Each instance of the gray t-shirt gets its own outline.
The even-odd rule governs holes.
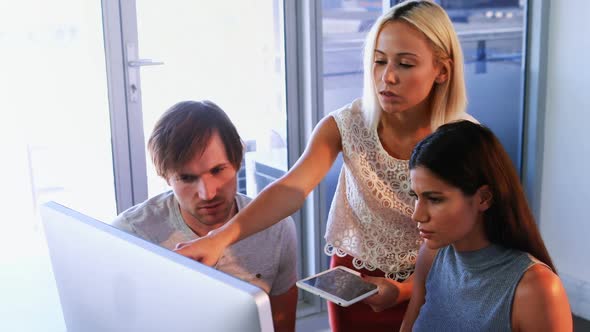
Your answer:
[[[296,233],[293,219],[289,217],[276,224],[228,247],[216,265],[216,269],[258,286],[270,295],[279,295],[284,293],[294,285],[296,280]],[[178,204],[171,190],[154,197],[123,212],[113,222],[113,226],[124,230],[168,249],[174,249],[177,243],[189,241],[199,238],[186,224],[182,218]],[[249,203],[252,199],[237,193],[236,200],[238,211]]]

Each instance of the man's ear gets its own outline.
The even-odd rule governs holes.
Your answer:
[[[444,59],[446,60],[441,60],[439,63],[439,72],[436,78],[435,79],[436,84],[440,84],[444,83],[449,80],[451,70],[452,66],[452,60],[450,59]]]
[[[477,194],[477,199],[478,209],[483,212],[490,208],[493,202],[493,194],[489,186],[487,185],[483,185],[478,189]]]

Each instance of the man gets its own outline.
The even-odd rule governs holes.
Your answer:
[[[223,225],[251,200],[237,192],[237,174],[243,158],[243,145],[235,127],[225,113],[211,101],[185,101],[174,105],[161,116],[148,140],[148,148],[157,173],[166,180],[172,189],[127,210],[116,218],[113,225],[169,249],[174,249],[178,243],[193,240],[203,236]],[[216,265],[217,269],[258,286],[269,294],[276,331],[294,331],[297,298],[296,277],[296,238],[294,222],[290,217],[274,226],[245,239],[228,248]]]

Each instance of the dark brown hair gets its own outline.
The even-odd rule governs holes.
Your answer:
[[[460,189],[466,196],[471,196],[483,185],[488,185],[493,195],[491,207],[484,212],[484,228],[488,240],[495,244],[529,253],[556,271],[546,248],[529,207],[517,173],[508,155],[495,135],[486,127],[467,121],[459,121],[443,125],[416,145],[410,159],[410,168],[424,167],[449,184]]]
[[[205,100],[206,101],[182,101],[169,108],[158,120],[148,141],[148,148],[157,173],[164,178],[177,171],[196,155],[202,154],[213,134],[217,132],[222,139],[228,159],[235,169],[239,170],[243,156],[243,145],[240,137],[235,127],[225,112],[213,102]]]

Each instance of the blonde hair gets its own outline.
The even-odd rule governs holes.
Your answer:
[[[450,67],[447,80],[442,83],[435,83],[430,96],[432,109],[431,118],[432,131],[445,123],[458,118],[465,112],[467,101],[463,70],[463,56],[459,41],[450,19],[444,9],[434,2],[424,0],[404,1],[393,7],[387,12],[378,18],[367,35],[364,48],[363,65],[364,71],[362,105],[365,120],[370,127],[374,128],[378,126],[382,110],[378,100],[373,81],[373,66],[377,37],[385,24],[395,21],[405,21],[423,33],[431,45],[436,61],[449,60]]]

